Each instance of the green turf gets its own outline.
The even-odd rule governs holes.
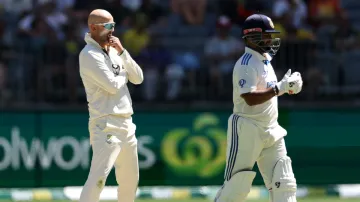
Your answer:
[[[358,202],[360,201],[359,197],[358,199],[345,199],[333,198],[329,198],[325,197],[327,198],[318,198],[302,199],[298,199],[298,202]],[[136,202],[211,202],[210,200],[198,199],[193,199],[189,200],[186,199],[182,200],[136,200]],[[266,200],[249,200],[246,202],[269,202]],[[72,202],[70,201],[32,201],[35,202]],[[8,200],[0,200],[0,202],[12,202],[14,201]],[[110,202],[114,202],[116,201],[112,201]]]
[[[358,199],[348,199],[330,198],[313,198],[309,199],[298,199],[298,202],[356,202],[354,201],[359,202],[360,200]],[[138,200],[135,202],[212,202],[209,200]],[[246,202],[268,202],[268,200],[249,200]]]
[[[298,199],[298,202],[356,202],[354,201],[359,202],[360,200],[358,199],[351,199],[345,200],[347,199],[331,198],[321,198],[315,199],[317,198],[313,198],[311,199]],[[198,200],[192,199],[194,200],[138,200],[135,202],[212,202],[209,200]],[[249,200],[246,202],[268,202],[268,200]]]

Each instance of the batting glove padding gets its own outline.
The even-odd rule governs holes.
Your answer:
[[[303,82],[302,79],[301,74],[298,72],[293,72],[295,73],[291,74],[291,69],[289,69],[281,81],[277,83],[277,86],[279,90],[279,95],[281,95],[285,93],[292,94],[298,94],[302,89]]]

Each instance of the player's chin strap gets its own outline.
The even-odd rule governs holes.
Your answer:
[[[256,172],[250,171],[242,171],[233,175],[229,181],[226,181],[222,188],[218,193],[214,201],[215,202],[244,202],[251,189],[252,183],[256,175]]]
[[[270,196],[271,202],[296,202],[296,194],[297,186],[295,177],[292,169],[291,160],[290,158],[286,156],[287,157],[282,157],[277,163],[274,169],[274,171],[271,186],[273,187],[268,191],[270,192]]]

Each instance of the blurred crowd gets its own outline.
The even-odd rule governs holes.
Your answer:
[[[330,100],[358,98],[360,93],[358,74],[360,70],[355,61],[360,54],[360,36],[357,30],[360,26],[360,1],[356,0],[0,0],[0,104],[6,107],[16,103],[67,104],[83,104],[86,100],[78,69],[78,54],[84,45],[83,37],[87,30],[87,18],[90,11],[97,8],[107,9],[113,15],[116,26],[114,35],[120,38],[124,46],[142,67],[145,75],[144,83],[139,86],[131,86],[134,102],[177,102],[210,101],[231,101],[232,91],[232,68],[244,51],[244,44],[241,38],[241,27],[244,20],[251,14],[262,13],[272,18],[276,28],[281,31],[281,48],[272,62],[279,80],[288,68],[301,72],[304,80],[304,92],[295,98],[300,101],[305,100]],[[289,95],[287,99],[295,99]]]

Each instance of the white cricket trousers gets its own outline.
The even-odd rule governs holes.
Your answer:
[[[113,167],[115,167],[116,180],[118,184],[118,202],[134,202],[136,195],[139,177],[137,142],[135,135],[136,126],[132,122],[132,118],[123,118],[109,115],[89,122],[90,142],[91,143],[93,152],[90,171],[86,182],[80,196],[80,202],[99,202],[100,194],[104,187],[108,176]]]
[[[234,114],[229,117],[228,123],[227,140],[227,155],[225,173],[224,177],[226,181],[230,180],[231,176],[240,171],[251,171],[256,163],[257,163],[265,184],[268,189],[271,189],[271,185],[274,168],[279,159],[286,156],[287,152],[283,138],[286,134],[286,131],[280,126],[265,131],[261,128],[257,126],[247,119]]]

